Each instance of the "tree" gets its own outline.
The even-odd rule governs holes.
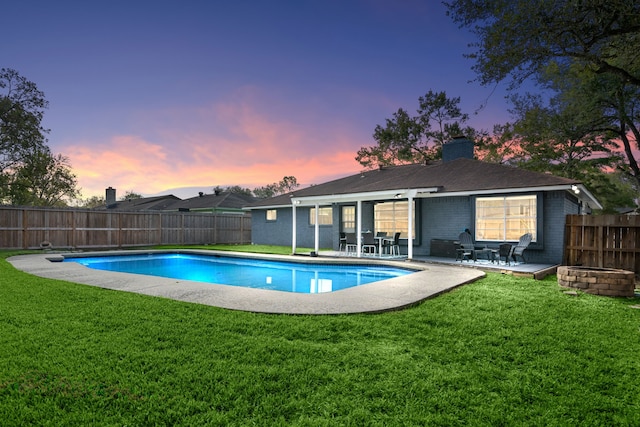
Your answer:
[[[104,206],[106,205],[106,200],[104,196],[95,196],[95,195],[85,199],[81,200],[79,204],[80,207],[91,209]]]
[[[144,197],[141,194],[137,193],[136,193],[132,190],[127,190],[124,195],[120,197],[120,201],[125,201],[129,200],[140,199]]]
[[[562,115],[576,126],[573,130],[563,126],[563,119],[556,116],[556,127],[567,139],[563,142],[540,139],[536,142],[527,142],[526,151],[539,159],[541,166],[547,157],[548,165],[561,166],[548,159],[552,152],[557,154],[561,147],[567,148],[570,154],[562,166],[585,174],[585,183],[595,178],[589,170],[597,175],[606,171],[603,167],[590,168],[610,151],[608,162],[626,174],[619,182],[628,183],[628,178],[634,180],[632,187],[640,188],[640,168],[635,157],[640,139],[640,57],[637,53],[640,49],[640,2],[625,0],[583,0],[542,0],[534,2],[526,0],[454,0],[447,3],[448,13],[460,26],[470,28],[478,37],[478,42],[472,45],[476,49],[469,57],[475,60],[474,68],[482,84],[496,83],[511,77],[510,89],[515,89],[530,76],[540,86],[552,90],[554,99],[560,100],[568,107]],[[625,155],[626,164],[619,162],[619,153],[610,149],[613,139],[618,140]],[[605,149],[598,152],[595,148],[600,144]],[[584,138],[576,138],[583,131]]]
[[[445,3],[448,13],[457,24],[471,29],[478,37],[478,42],[471,45],[476,51],[467,56],[476,60],[473,68],[477,73],[482,84],[498,83],[511,75],[513,88],[517,86],[530,76],[535,76],[553,61],[564,63],[577,63],[597,74],[615,75],[632,85],[640,86],[639,57],[637,53],[640,49],[640,2],[627,0],[586,0],[582,1],[564,0],[515,0],[511,1],[497,0],[454,0]]]
[[[281,181],[261,187],[258,187],[253,190],[254,195],[259,198],[267,198],[272,197],[290,192],[296,189],[299,185],[296,178],[293,176],[285,176]]]
[[[52,155],[48,149],[43,149],[30,154],[16,170],[8,176],[9,183],[8,188],[8,199],[11,204],[37,206],[67,206],[63,199],[72,200],[79,195],[76,176],[71,172],[67,158],[61,155]]]
[[[475,152],[479,160],[487,162],[504,164],[509,162],[513,158],[520,152],[520,142],[516,135],[513,123],[506,123],[504,124],[498,124],[494,125],[492,134],[485,132],[477,132],[475,139]]]
[[[1,68],[0,74],[0,173],[4,173],[8,168],[12,168],[30,154],[45,147],[45,134],[49,131],[40,126],[44,110],[48,105],[43,93],[34,84],[18,74],[16,70]]]
[[[53,155],[47,144],[46,135],[49,131],[41,126],[44,110],[48,105],[43,93],[31,82],[12,69],[2,68],[0,72],[0,201],[16,204],[41,205],[47,206],[61,204],[64,198],[73,198],[78,194],[76,177],[70,170],[68,159],[61,155]]]
[[[445,92],[436,92],[430,91],[424,96],[419,98],[419,105],[416,116],[412,116],[401,108],[393,114],[393,119],[386,119],[385,127],[377,125],[374,131],[373,137],[377,144],[369,147],[363,147],[358,151],[356,160],[365,167],[374,167],[378,165],[385,165],[409,163],[421,163],[440,158],[442,145],[456,136],[463,134],[470,136],[475,133],[474,129],[461,127],[468,119],[468,115],[462,112],[459,106],[460,98],[448,98]]]
[[[240,194],[244,195],[251,196],[253,195],[251,189],[242,187],[238,185],[233,185],[235,186],[228,186],[224,188],[220,186],[216,186],[213,190],[215,194],[217,194],[221,192],[226,192]]]

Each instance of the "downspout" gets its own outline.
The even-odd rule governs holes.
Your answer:
[[[413,190],[407,193],[408,203],[408,249],[407,256],[408,260],[413,260],[413,217],[414,219],[413,201],[417,191]]]
[[[357,250],[356,255],[358,258],[361,257],[362,230],[362,201],[358,199],[357,204],[357,227],[356,231],[357,245]]]
[[[319,250],[319,206],[316,202],[315,207],[315,225],[314,229],[315,235],[315,243],[314,250],[316,255],[318,254]]]
[[[296,239],[297,235],[297,231],[296,210],[296,201],[292,201],[292,254],[295,254],[296,250],[297,241]]]

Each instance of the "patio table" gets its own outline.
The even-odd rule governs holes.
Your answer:
[[[498,253],[498,249],[494,249],[486,246],[478,248],[475,249],[476,258],[476,260],[478,255],[481,255],[492,263],[496,262]]]
[[[378,242],[378,248],[379,248],[378,252],[379,256],[382,256],[382,251],[384,244],[385,241],[389,242],[393,242],[394,241],[393,237],[387,236],[376,236],[375,238]]]

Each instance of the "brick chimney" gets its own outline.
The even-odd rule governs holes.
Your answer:
[[[458,158],[463,158],[474,159],[474,142],[468,139],[463,136],[458,136],[453,138],[453,140],[447,143],[442,145],[442,158],[443,162],[446,162],[454,160]]]
[[[112,188],[113,187],[109,187],[106,189],[106,193],[105,198],[107,207],[116,204],[116,189]]]

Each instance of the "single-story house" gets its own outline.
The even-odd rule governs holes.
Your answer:
[[[193,212],[245,214],[243,207],[248,204],[255,202],[257,200],[254,196],[241,193],[222,191],[217,191],[212,194],[199,193],[199,196],[177,201],[167,207],[165,210],[172,210]]]
[[[153,211],[164,210],[169,206],[180,200],[179,198],[173,195],[167,195],[150,197],[136,198],[117,201],[116,198],[116,189],[109,187],[105,190],[105,198],[106,204],[95,209],[102,210],[137,211]]]
[[[242,208],[246,205],[255,202],[257,199],[253,196],[240,193],[221,191],[216,191],[212,194],[206,194],[202,192],[197,196],[183,200],[173,195],[168,195],[138,198],[116,201],[116,190],[110,187],[105,190],[106,200],[106,204],[96,209],[101,209],[125,211],[162,211],[169,212],[173,211],[184,212],[214,213],[237,214],[243,215],[247,212]]]
[[[473,159],[473,142],[461,137],[443,145],[443,161],[431,164],[413,164],[378,168],[257,202],[245,207],[252,214],[252,243],[258,244],[291,245],[294,253],[298,247],[339,249],[340,232],[355,232],[358,237],[365,231],[394,233],[401,232],[401,253],[411,259],[415,256],[436,256],[442,242],[453,242],[463,230],[468,229],[477,245],[496,246],[504,242],[515,243],[524,233],[531,233],[533,239],[527,250],[527,261],[553,264],[562,263],[565,219],[567,214],[586,214],[603,207],[580,181]]]

